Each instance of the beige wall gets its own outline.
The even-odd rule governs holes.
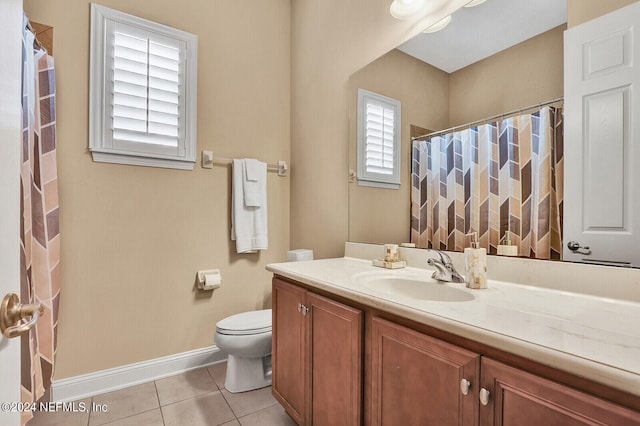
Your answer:
[[[600,16],[636,2],[638,0],[567,0],[568,4],[568,27],[570,28]]]
[[[430,129],[444,129],[448,123],[448,105],[449,101],[448,74],[398,50],[394,49],[352,75],[349,81],[349,168],[356,171],[357,109],[357,90],[361,88],[401,101],[401,184],[399,189],[384,189],[359,186],[356,181],[350,183],[349,190],[349,241],[356,241],[385,243],[410,241],[410,167],[411,153],[410,124]]]
[[[553,99],[563,96],[563,33],[566,27],[562,25],[451,74],[449,82],[450,97],[449,102],[449,125],[454,126],[464,124]]]
[[[56,380],[212,345],[216,322],[229,314],[270,306],[270,275],[263,266],[268,263],[285,260],[289,245],[290,179],[268,173],[269,249],[257,255],[237,255],[229,238],[230,169],[221,165],[205,171],[198,163],[193,171],[186,171],[94,163],[87,151],[88,117],[89,0],[25,0],[25,9],[32,20],[54,26],[57,85],[57,122],[62,258],[61,295]],[[199,38],[198,61],[198,159],[203,148],[226,157],[254,157],[271,162],[290,159],[290,0],[239,1],[103,0],[100,4],[197,34]],[[194,290],[197,269],[221,268],[224,285],[213,293]]]
[[[344,252],[344,243],[348,237],[348,141],[349,137],[348,98],[348,79],[355,71],[415,35],[423,29],[465,4],[467,0],[442,0],[427,2],[427,18],[403,21],[390,17],[388,0],[294,0],[292,4],[292,128],[291,243],[294,248],[306,247],[315,249],[316,258],[341,256]]]

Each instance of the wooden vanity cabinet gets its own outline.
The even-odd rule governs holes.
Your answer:
[[[558,425],[565,426],[603,425],[618,426],[640,425],[640,413],[589,395],[558,383],[547,380],[483,356],[481,366],[481,387],[478,394],[480,402],[480,426],[489,426],[517,425],[524,426]]]
[[[272,358],[273,372],[272,394],[299,425],[360,425],[362,417],[362,333],[363,315],[361,311],[313,293],[274,277],[272,294],[273,314],[272,332],[273,338]]]
[[[371,398],[369,421],[370,425],[406,425],[473,426],[477,424],[478,415],[477,388],[479,381],[480,355],[375,316],[371,322],[371,335],[370,392],[368,398]]]
[[[598,388],[611,397],[611,392],[596,384],[563,373],[563,383],[548,380],[555,377],[552,368],[524,359],[517,360],[511,355],[490,347],[431,329],[440,339],[425,333],[429,329],[366,306],[359,310],[275,277],[273,281],[273,394],[297,423],[303,425],[379,425],[534,426],[551,425],[566,426],[581,425],[640,426],[640,412],[581,391],[585,385],[593,393]],[[640,398],[618,392],[619,398],[635,409],[640,406]],[[451,337],[451,343],[441,339]],[[512,363],[508,365],[495,359]]]

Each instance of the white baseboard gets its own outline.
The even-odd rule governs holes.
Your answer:
[[[89,397],[135,385],[221,362],[228,357],[220,351],[216,345],[208,347],[155,359],[127,365],[69,378],[53,381],[51,388],[52,401],[59,402],[67,402]]]

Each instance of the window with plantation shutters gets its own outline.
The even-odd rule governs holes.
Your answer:
[[[196,124],[196,66],[197,36],[100,6],[92,4],[90,111],[90,148],[94,161],[185,169],[192,169],[195,162]]]
[[[400,102],[396,100],[361,89],[358,89],[358,119],[357,176],[359,185],[398,189],[400,184]]]

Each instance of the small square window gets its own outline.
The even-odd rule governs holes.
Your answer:
[[[101,6],[92,3],[91,10],[90,122],[90,134],[89,147],[95,161],[193,170],[195,162],[196,140],[196,98],[197,36],[192,34]]]
[[[393,189],[399,189],[400,183],[400,102],[396,100],[358,88],[358,113],[357,176],[359,185]]]

